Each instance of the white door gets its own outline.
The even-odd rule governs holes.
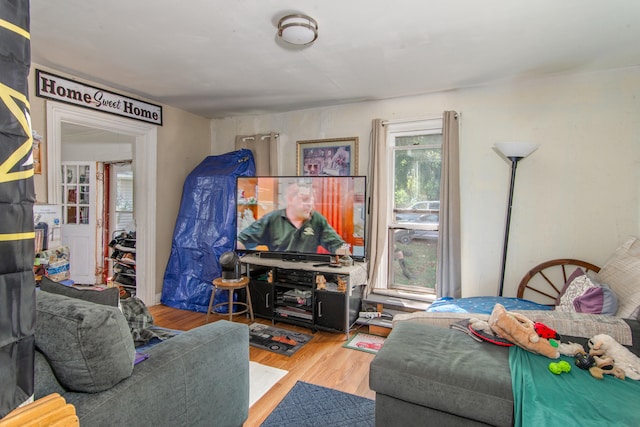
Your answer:
[[[63,212],[61,230],[61,240],[63,245],[69,247],[70,255],[70,278],[77,284],[96,284],[96,264],[95,260],[96,230],[96,201],[95,197],[96,191],[96,166],[94,162],[61,162],[61,203]]]

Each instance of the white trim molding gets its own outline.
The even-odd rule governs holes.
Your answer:
[[[59,170],[62,159],[62,122],[70,123],[128,135],[135,137],[134,157],[133,161],[134,177],[135,211],[134,215],[137,235],[136,252],[136,270],[137,296],[148,305],[157,304],[156,287],[156,232],[155,228],[157,193],[156,175],[157,171],[157,126],[57,102],[47,101],[47,166],[48,204],[59,204],[61,181]]]

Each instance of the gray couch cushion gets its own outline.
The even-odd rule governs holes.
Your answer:
[[[43,276],[40,283],[40,289],[47,292],[67,296],[95,303],[117,307],[119,300],[119,288],[115,287],[99,290],[77,289],[54,281],[45,276]]]
[[[60,295],[39,291],[37,295],[36,308],[36,345],[48,360],[59,382],[69,390],[94,393],[108,389],[122,380],[130,376],[133,370],[135,351],[134,343],[126,319],[118,308],[88,302]]]
[[[65,394],[65,390],[58,381],[51,367],[46,358],[41,352],[36,350],[34,353],[35,357],[34,364],[34,396],[46,396],[53,393]]]
[[[370,388],[378,393],[413,404],[493,425],[511,425],[513,416],[513,402],[511,380],[508,359],[508,348],[474,341],[464,333],[446,328],[411,322],[398,322],[371,364],[370,371]]]

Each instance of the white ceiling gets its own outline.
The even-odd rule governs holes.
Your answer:
[[[31,0],[32,62],[93,82],[210,118],[269,113],[420,94],[554,74],[636,66],[640,65],[640,0],[624,0],[264,0]],[[304,12],[319,21],[319,39],[305,49],[290,49],[276,42],[276,21],[289,12]]]

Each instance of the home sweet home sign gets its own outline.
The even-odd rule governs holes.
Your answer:
[[[70,80],[41,70],[36,70],[36,95],[40,97],[80,106],[159,125],[162,125],[162,107],[121,95],[89,85]]]

